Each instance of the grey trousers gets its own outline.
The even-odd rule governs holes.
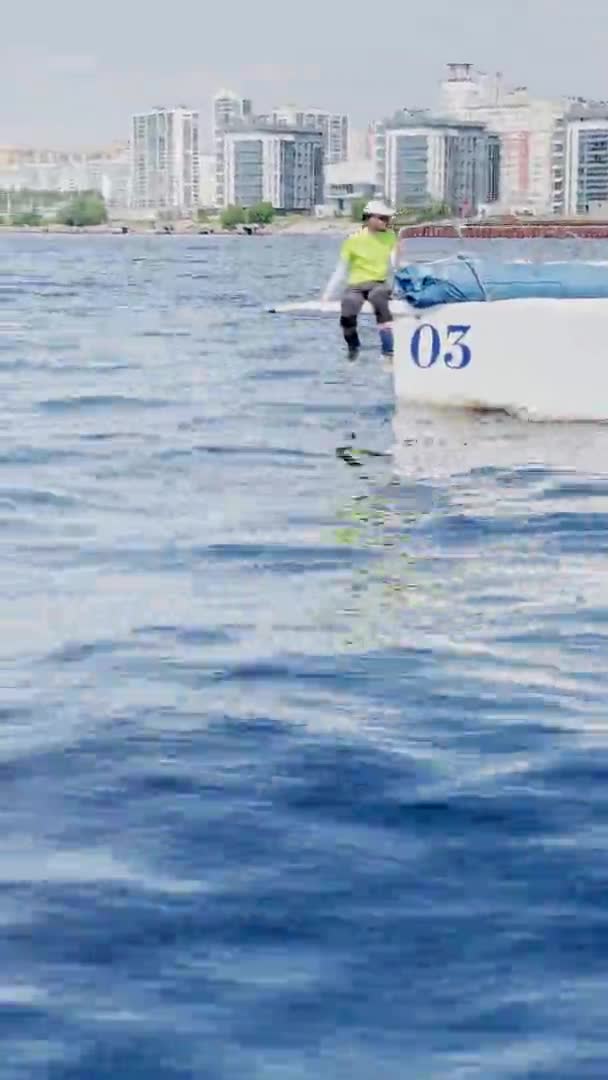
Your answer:
[[[384,282],[368,282],[349,286],[343,294],[341,305],[341,316],[350,322],[358,316],[366,299],[371,304],[375,312],[377,323],[381,325],[392,321],[392,317],[389,304],[392,289]]]

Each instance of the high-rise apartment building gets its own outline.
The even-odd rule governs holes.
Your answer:
[[[278,127],[258,123],[224,132],[223,155],[225,174],[224,205],[239,205],[247,207],[263,201],[282,211],[310,211],[323,202],[323,175],[324,155],[322,134],[308,129]]]
[[[117,144],[103,149],[82,151],[67,151],[6,148],[0,155],[0,188],[9,191],[26,189],[33,192],[48,191],[60,193],[75,193],[89,191],[97,191],[102,195],[110,208],[127,208],[130,202],[130,156],[127,144]]]
[[[190,214],[197,208],[199,199],[199,114],[180,105],[174,108],[159,107],[149,112],[134,115],[132,121],[131,158],[131,192],[132,208],[144,211],[159,211],[178,216]]]
[[[269,119],[274,125],[282,127],[305,128],[321,132],[323,136],[323,144],[326,165],[348,160],[349,152],[349,119],[347,115],[314,108],[301,108],[294,105],[289,105],[274,109]]]
[[[451,119],[484,125],[499,136],[501,164],[501,209],[516,211],[521,210],[541,214],[552,211],[554,203],[553,165],[555,133],[564,112],[564,102],[533,98],[525,87],[511,88],[505,86],[501,75],[491,76],[478,72],[469,64],[450,64],[440,89],[440,112]]]
[[[211,153],[200,153],[199,206],[207,210],[213,208],[215,204],[216,172],[216,163],[215,154]]]
[[[252,119],[252,103],[250,99],[242,98],[231,90],[221,89],[214,95],[212,120],[213,134],[213,143],[215,158],[215,205],[219,207],[226,205],[225,188],[224,134],[233,127],[239,126]]]
[[[563,212],[568,216],[595,215],[608,216],[608,115],[605,111],[604,117],[573,119],[565,124],[565,143],[563,197]]]
[[[348,161],[369,161],[373,159],[374,145],[374,126],[371,124],[362,129],[354,129],[349,126],[348,139]]]
[[[395,208],[423,208],[435,203],[444,204],[451,212],[466,215],[475,214],[480,206],[497,198],[499,181],[499,149],[496,137],[489,134],[482,124],[451,122],[424,112],[401,112],[392,119],[376,126],[375,140],[376,154],[376,184]]]

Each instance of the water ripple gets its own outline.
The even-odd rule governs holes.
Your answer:
[[[364,326],[361,362],[346,365],[334,320],[268,318],[267,303],[315,293],[334,265],[338,241],[325,237],[7,237],[1,274],[0,525],[4,628],[1,648],[0,853],[2,1080],[253,1078],[483,1080],[605,1080],[604,1035],[608,738],[608,433],[602,425],[531,425],[509,417],[394,409],[390,378],[377,357],[373,326]]]

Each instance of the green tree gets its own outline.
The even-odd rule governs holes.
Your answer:
[[[237,225],[246,223],[247,218],[246,211],[240,206],[236,205],[226,207],[221,215],[220,220],[222,228],[227,229],[234,229]]]
[[[107,219],[107,212],[104,200],[98,193],[84,193],[75,196],[59,213],[57,219],[59,223],[73,227],[95,226],[105,223]]]
[[[363,212],[368,200],[364,197],[359,197],[352,200],[351,205],[351,217],[354,222],[362,222]]]
[[[448,205],[441,202],[431,202],[421,207],[412,207],[404,206],[399,209],[396,215],[397,224],[415,224],[428,222],[453,217],[453,214]]]
[[[249,208],[247,212],[247,222],[251,224],[259,224],[263,225],[272,223],[274,216],[274,209],[271,203],[267,202],[260,202]]]
[[[427,220],[438,220],[452,217],[453,213],[448,205],[442,202],[434,202],[427,208],[426,215]]]
[[[209,214],[207,210],[203,208],[198,208],[196,216],[198,222],[203,224],[209,222]]]
[[[11,223],[15,226],[19,227],[28,226],[39,226],[42,222],[42,218],[38,211],[32,209],[30,210],[21,212],[12,216]]]

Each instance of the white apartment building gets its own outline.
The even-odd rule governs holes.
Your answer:
[[[214,153],[201,153],[199,156],[200,176],[199,183],[199,206],[206,209],[211,209],[216,205],[215,201],[216,197],[216,158]]]
[[[322,132],[325,160],[326,164],[332,164],[347,160],[349,153],[349,117],[344,114],[334,113],[316,108],[301,108],[294,105],[287,105],[279,108],[275,108],[269,118],[272,124],[280,127],[305,128]]]
[[[224,206],[237,205],[247,207],[266,201],[279,211],[311,211],[323,202],[323,168],[324,162],[323,139],[321,133],[303,129],[294,129],[252,125],[244,128],[225,132],[223,143],[223,157],[225,172]]]
[[[370,124],[369,126],[363,129],[354,129],[349,126],[348,141],[348,153],[347,160],[354,161],[372,160],[374,155],[374,126]]]
[[[325,181],[324,202],[329,211],[339,216],[350,213],[354,201],[361,199],[369,200],[376,195],[375,166],[371,158],[359,158],[327,165],[325,169]]]
[[[565,130],[563,181],[563,212],[568,216],[592,215],[604,217],[608,216],[608,115],[601,117],[578,119],[566,123]]]
[[[102,195],[110,208],[127,208],[130,202],[130,156],[127,146],[117,146],[105,151],[76,152],[54,151],[15,151],[0,161],[0,189],[7,191],[28,190],[36,192],[49,191],[68,194],[89,191],[97,191]]]
[[[488,133],[483,125],[461,122],[452,122],[423,113],[403,113],[382,124],[376,125],[376,144],[375,175],[377,186],[389,203],[397,209],[406,207],[423,209],[433,203],[443,203],[451,212],[466,215],[476,213],[481,204],[497,200],[499,179],[499,149],[496,137]]]
[[[224,153],[224,133],[232,127],[241,125],[252,118],[252,103],[250,99],[242,98],[234,92],[226,89],[221,89],[214,95],[212,119],[213,143],[215,158],[215,188],[214,203],[218,208],[226,205],[225,194]]]
[[[220,132],[235,123],[240,123],[252,114],[252,103],[250,99],[241,97],[233,91],[221,88],[213,97],[213,133]]]
[[[131,160],[131,204],[133,209],[145,212],[161,212],[176,216],[189,216],[199,204],[199,114],[182,106],[172,108],[159,107],[149,112],[134,115],[132,119]]]
[[[526,211],[538,214],[550,213],[554,206],[553,158],[556,127],[564,113],[563,102],[532,98],[527,89],[505,87],[501,74],[493,77],[475,71],[471,64],[450,64],[440,89],[440,112],[459,121],[468,121],[486,125],[489,131],[496,133],[500,138],[501,180],[500,210],[509,211]]]
[[[407,206],[425,206],[432,202],[446,202],[450,183],[450,160],[452,156],[452,143],[448,129],[438,128],[431,130],[423,126],[407,128],[397,127],[386,131],[386,155],[384,192],[389,204],[396,208]]]

